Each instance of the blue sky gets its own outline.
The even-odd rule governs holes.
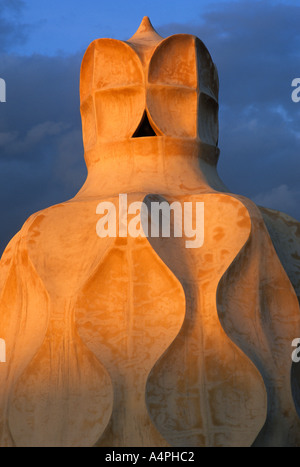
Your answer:
[[[159,33],[164,36],[184,32],[198,35],[208,47],[218,68],[220,77],[220,156],[219,175],[232,191],[249,197],[259,204],[284,211],[300,220],[300,104],[292,103],[292,80],[300,75],[300,0],[220,0],[213,2],[206,0],[129,0],[125,1],[81,0],[0,0],[0,77],[7,82],[7,103],[0,103],[0,213],[1,217],[0,252],[13,234],[18,231],[28,216],[34,212],[74,196],[84,181],[86,174],[82,148],[78,90],[80,66],[83,54],[89,43],[100,36],[127,39],[133,35],[144,15],[148,15]]]
[[[243,2],[239,0],[221,0],[217,1],[205,0],[126,0],[113,0],[109,2],[101,0],[54,0],[50,2],[46,0],[4,0],[3,4],[9,4],[16,7],[5,8],[4,16],[18,24],[27,31],[26,40],[20,43],[10,44],[10,51],[25,54],[39,53],[49,55],[55,55],[61,53],[75,53],[87,48],[90,42],[97,37],[109,37],[125,39],[131,37],[144,15],[149,16],[158,30],[168,24],[176,23],[193,25],[197,27],[205,22],[205,15],[209,12],[218,11],[221,5],[231,4],[236,5]],[[251,4],[254,11],[259,4],[268,3],[272,5],[280,4],[293,6],[297,6],[298,0],[271,1],[267,0],[252,0]]]
[[[12,45],[9,49],[23,54],[40,53],[50,55],[55,55],[60,52],[69,53],[75,53],[87,47],[91,41],[98,37],[109,37],[125,39],[131,37],[144,15],[149,16],[157,29],[169,23],[188,23],[193,22],[197,25],[201,20],[202,14],[210,8],[214,8],[214,2],[207,0],[171,0],[129,0],[125,1],[119,0],[106,1],[100,0],[51,0],[30,0],[22,2],[15,1],[16,5],[24,3],[23,8],[18,9],[18,19],[21,25],[27,27],[29,35],[25,43]],[[7,14],[8,18],[13,17],[11,8]],[[226,0],[221,0],[217,3],[226,3]]]

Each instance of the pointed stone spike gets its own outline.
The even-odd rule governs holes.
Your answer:
[[[151,32],[156,32],[148,16],[144,16],[144,17],[138,29],[136,34],[140,33]]]
[[[150,41],[148,40],[155,41],[161,41],[163,38],[157,33],[152,24],[148,16],[145,16],[142,21],[138,29],[134,35],[129,39],[129,42],[140,42],[145,40]]]

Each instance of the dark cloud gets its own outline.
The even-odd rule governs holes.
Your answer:
[[[286,211],[287,209],[291,211],[298,209],[297,197],[299,199],[300,190],[291,190],[288,186],[283,184],[277,187],[254,196],[253,201],[257,204],[263,206],[268,206],[271,208],[278,210]]]

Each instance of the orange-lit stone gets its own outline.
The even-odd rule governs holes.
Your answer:
[[[82,63],[80,88],[84,147],[89,176],[79,193],[72,199],[31,216],[6,249],[0,266],[0,337],[6,341],[7,363],[0,365],[0,446],[252,446],[300,446],[300,371],[291,359],[293,339],[300,337],[300,310],[295,290],[299,291],[299,224],[278,213],[260,209],[247,199],[230,193],[217,175],[218,147],[218,75],[208,51],[197,37],[182,34],[162,39],[145,17],[137,33],[126,42],[109,39],[97,39],[88,48]],[[128,202],[162,200],[172,203],[203,202],[205,207],[204,245],[200,248],[186,249],[186,238],[116,237],[99,238],[96,233],[96,207],[102,201],[111,201],[116,207],[121,193],[128,194]],[[289,251],[284,247],[288,235],[294,242]],[[277,245],[277,256],[271,237]]]

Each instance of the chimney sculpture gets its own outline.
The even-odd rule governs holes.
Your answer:
[[[248,199],[229,192],[217,174],[218,148],[218,74],[210,55],[203,43],[196,36],[181,34],[162,39],[154,30],[148,18],[144,19],[136,34],[126,42],[110,39],[95,40],[88,48],[82,62],[80,91],[84,146],[88,175],[85,184],[73,199],[33,214],[9,244],[0,262],[0,336],[6,343],[6,363],[0,363],[0,446],[194,447],[199,446],[300,446],[300,365],[292,362],[292,341],[300,336],[299,271],[300,225],[281,213],[260,209]],[[142,219],[142,205],[148,208],[154,204],[170,221],[172,235],[143,235],[155,214],[150,208]],[[201,207],[201,242],[187,248],[188,230],[200,235],[200,226],[194,226],[193,208]],[[133,222],[138,235],[129,235],[123,217],[127,205],[126,223]],[[174,217],[179,213],[189,215],[182,230]],[[110,205],[116,208],[108,214]]]

